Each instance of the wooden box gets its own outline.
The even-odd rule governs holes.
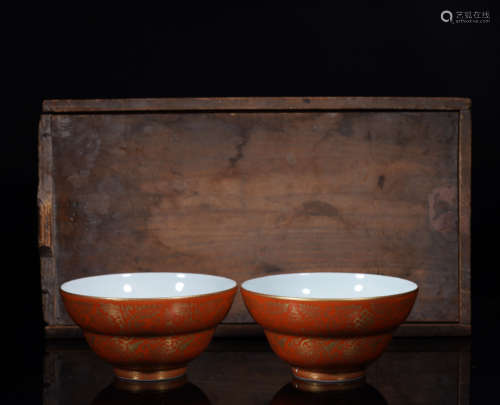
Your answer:
[[[73,278],[104,273],[148,271],[182,271],[224,275],[241,282],[251,277],[288,272],[321,271],[364,272],[401,276],[418,283],[421,291],[408,321],[397,331],[401,335],[465,335],[470,333],[470,156],[471,131],[469,99],[453,98],[267,98],[52,100],[44,101],[39,138],[39,195],[41,275],[47,336],[71,336],[79,333],[66,313],[59,296],[59,284]],[[238,296],[219,333],[224,334],[250,334],[259,332]]]

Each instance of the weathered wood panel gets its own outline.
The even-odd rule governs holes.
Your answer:
[[[43,112],[63,113],[102,112],[155,111],[236,110],[366,110],[460,110],[470,108],[470,100],[463,98],[395,97],[275,97],[243,98],[226,97],[222,98],[192,98],[118,99],[48,100],[43,102]]]
[[[41,119],[39,125],[39,139],[38,146],[39,166],[38,170],[39,174],[38,195],[39,221],[39,243],[41,274],[42,298],[42,302],[44,317],[45,321],[50,325],[56,324],[55,315],[58,298],[55,293],[57,279],[55,258],[54,255],[56,226],[55,221],[55,198],[53,172],[53,156],[51,130],[51,117],[45,114]]]
[[[460,112],[459,157],[459,248],[460,299],[460,318],[462,323],[467,324],[471,324],[471,222],[471,114],[470,110],[463,110]]]
[[[281,112],[206,112],[139,114],[64,114],[52,116],[52,133],[57,222],[57,276],[54,286],[74,277],[111,272],[158,271],[188,271],[226,275],[240,282],[258,275],[303,271],[349,271],[388,274],[409,278],[420,284],[420,295],[410,319],[414,322],[459,322],[458,179],[458,155],[459,113],[455,111],[383,112]],[[226,322],[247,322],[252,321],[238,296]],[[70,324],[69,320],[57,296],[55,318],[57,324]]]

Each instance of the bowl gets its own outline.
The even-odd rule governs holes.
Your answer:
[[[348,273],[297,273],[266,276],[245,281],[240,288],[247,308],[252,316],[263,328],[272,349],[281,358],[291,365],[293,377],[302,381],[325,383],[346,383],[364,378],[366,367],[380,356],[389,343],[396,328],[407,318],[417,297],[418,287],[415,283],[401,278],[370,274]]]
[[[80,326],[91,349],[100,357],[112,365],[117,377],[126,379],[144,381],[155,381],[181,377],[185,374],[188,362],[197,356],[208,346],[216,327],[224,318],[230,308],[237,289],[236,282],[227,278],[209,275],[186,273],[141,273],[109,274],[77,279],[61,284],[60,291],[65,307],[74,322]]]

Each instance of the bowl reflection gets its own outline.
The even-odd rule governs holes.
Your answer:
[[[107,405],[148,404],[152,405],[156,404],[161,405],[167,404],[172,405],[178,404],[189,405],[208,405],[212,404],[202,390],[195,385],[187,381],[185,376],[174,380],[169,380],[162,382],[142,382],[126,381],[117,379],[98,394],[91,405]]]
[[[332,385],[328,384],[328,390],[324,390],[318,389],[318,384],[313,384],[309,387],[298,386],[294,379],[294,382],[286,384],[275,395],[271,403],[273,405],[330,405],[338,404],[347,405],[386,405],[388,404],[384,397],[373,387],[366,383],[362,383],[352,386],[339,385],[336,389],[332,389]]]

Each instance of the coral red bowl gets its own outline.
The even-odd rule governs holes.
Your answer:
[[[125,379],[149,381],[161,380],[179,377],[185,374],[187,363],[201,353],[208,345],[218,324],[222,321],[230,308],[237,289],[236,282],[227,278],[209,275],[185,273],[133,273],[129,274],[111,274],[77,279],[62,284],[60,291],[67,311],[76,324],[80,326],[89,345],[96,354],[112,365],[117,376]]]
[[[268,340],[274,352],[281,358],[290,364],[294,378],[316,383],[324,383],[351,382],[364,377],[366,367],[380,356],[390,341],[395,330],[408,316],[417,297],[418,287],[415,283],[399,278],[368,274],[340,273],[296,273],[261,277],[245,281],[240,288],[246,305],[253,318],[263,327]]]

